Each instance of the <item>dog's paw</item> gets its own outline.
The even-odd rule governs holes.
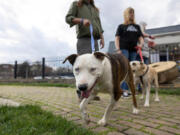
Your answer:
[[[149,107],[150,106],[147,102],[146,104],[145,102],[144,107]]]
[[[88,114],[86,114],[82,116],[83,120],[85,124],[89,124],[90,123],[90,119]]]
[[[102,119],[98,121],[98,125],[105,126],[107,125],[105,124],[107,124],[105,119]]]
[[[153,101],[158,102],[160,101],[159,98],[154,98],[156,99]]]
[[[133,110],[133,114],[138,114],[139,112],[139,110],[138,109],[134,107]]]

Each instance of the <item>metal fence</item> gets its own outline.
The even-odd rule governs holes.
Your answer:
[[[62,63],[64,59],[65,58],[59,57],[55,57],[53,58],[43,58],[39,60],[33,62],[27,61],[15,61],[13,64],[12,62],[10,63],[0,64],[0,79],[11,78],[17,79],[18,78],[29,78],[38,79],[42,79],[46,78],[47,79],[51,79],[68,78],[68,77],[71,78],[73,77],[72,68],[71,63],[70,65],[67,61],[65,64]]]

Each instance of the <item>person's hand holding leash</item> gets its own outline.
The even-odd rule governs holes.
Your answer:
[[[151,35],[147,36],[151,39],[155,39],[155,37]]]
[[[100,39],[100,47],[101,45],[100,49],[104,48],[104,39]]]
[[[143,44],[139,44],[138,43],[137,48],[141,48],[142,50]]]
[[[104,39],[103,34],[101,34],[100,45],[101,46],[100,49],[104,48]]]
[[[137,51],[137,53],[138,53],[140,57],[142,62],[144,63],[144,60],[142,54],[142,45],[140,44],[135,47]]]
[[[142,44],[139,44],[135,47],[137,51],[137,53],[140,53],[140,49],[141,51],[143,46]]]
[[[116,52],[117,53],[121,54],[122,53],[120,49],[117,49]]]
[[[85,26],[89,26],[91,22],[87,19],[83,19],[83,23],[81,23]]]

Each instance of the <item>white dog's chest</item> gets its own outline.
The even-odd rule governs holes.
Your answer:
[[[98,83],[96,87],[95,87],[97,90],[97,92],[110,93],[112,93],[112,89],[113,91],[112,87],[114,87],[111,85],[113,84],[107,81],[105,82],[101,83],[103,82]]]

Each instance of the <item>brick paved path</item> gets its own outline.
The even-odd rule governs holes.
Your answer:
[[[132,114],[132,107],[131,98],[127,99],[120,99],[111,116],[109,124],[105,127],[98,126],[96,123],[102,116],[105,108],[104,108],[108,103],[109,99],[110,99],[108,95],[104,94],[99,94],[101,98],[101,101],[94,101],[88,105],[88,112],[92,121],[88,126],[84,125],[80,117],[80,113],[76,95],[75,89],[67,88],[41,87],[13,86],[0,86],[0,97],[12,99],[23,104],[36,104],[40,105],[45,109],[51,111],[55,114],[60,114],[70,120],[74,121],[74,122],[92,130],[96,132],[100,132],[104,135],[145,135],[149,134],[156,135],[180,135],[180,96],[160,95],[160,103],[156,103],[153,99],[153,95],[151,95],[151,101],[150,103],[151,107],[147,108],[143,107],[144,101],[140,100],[137,95],[137,101],[141,112],[137,115]]]

